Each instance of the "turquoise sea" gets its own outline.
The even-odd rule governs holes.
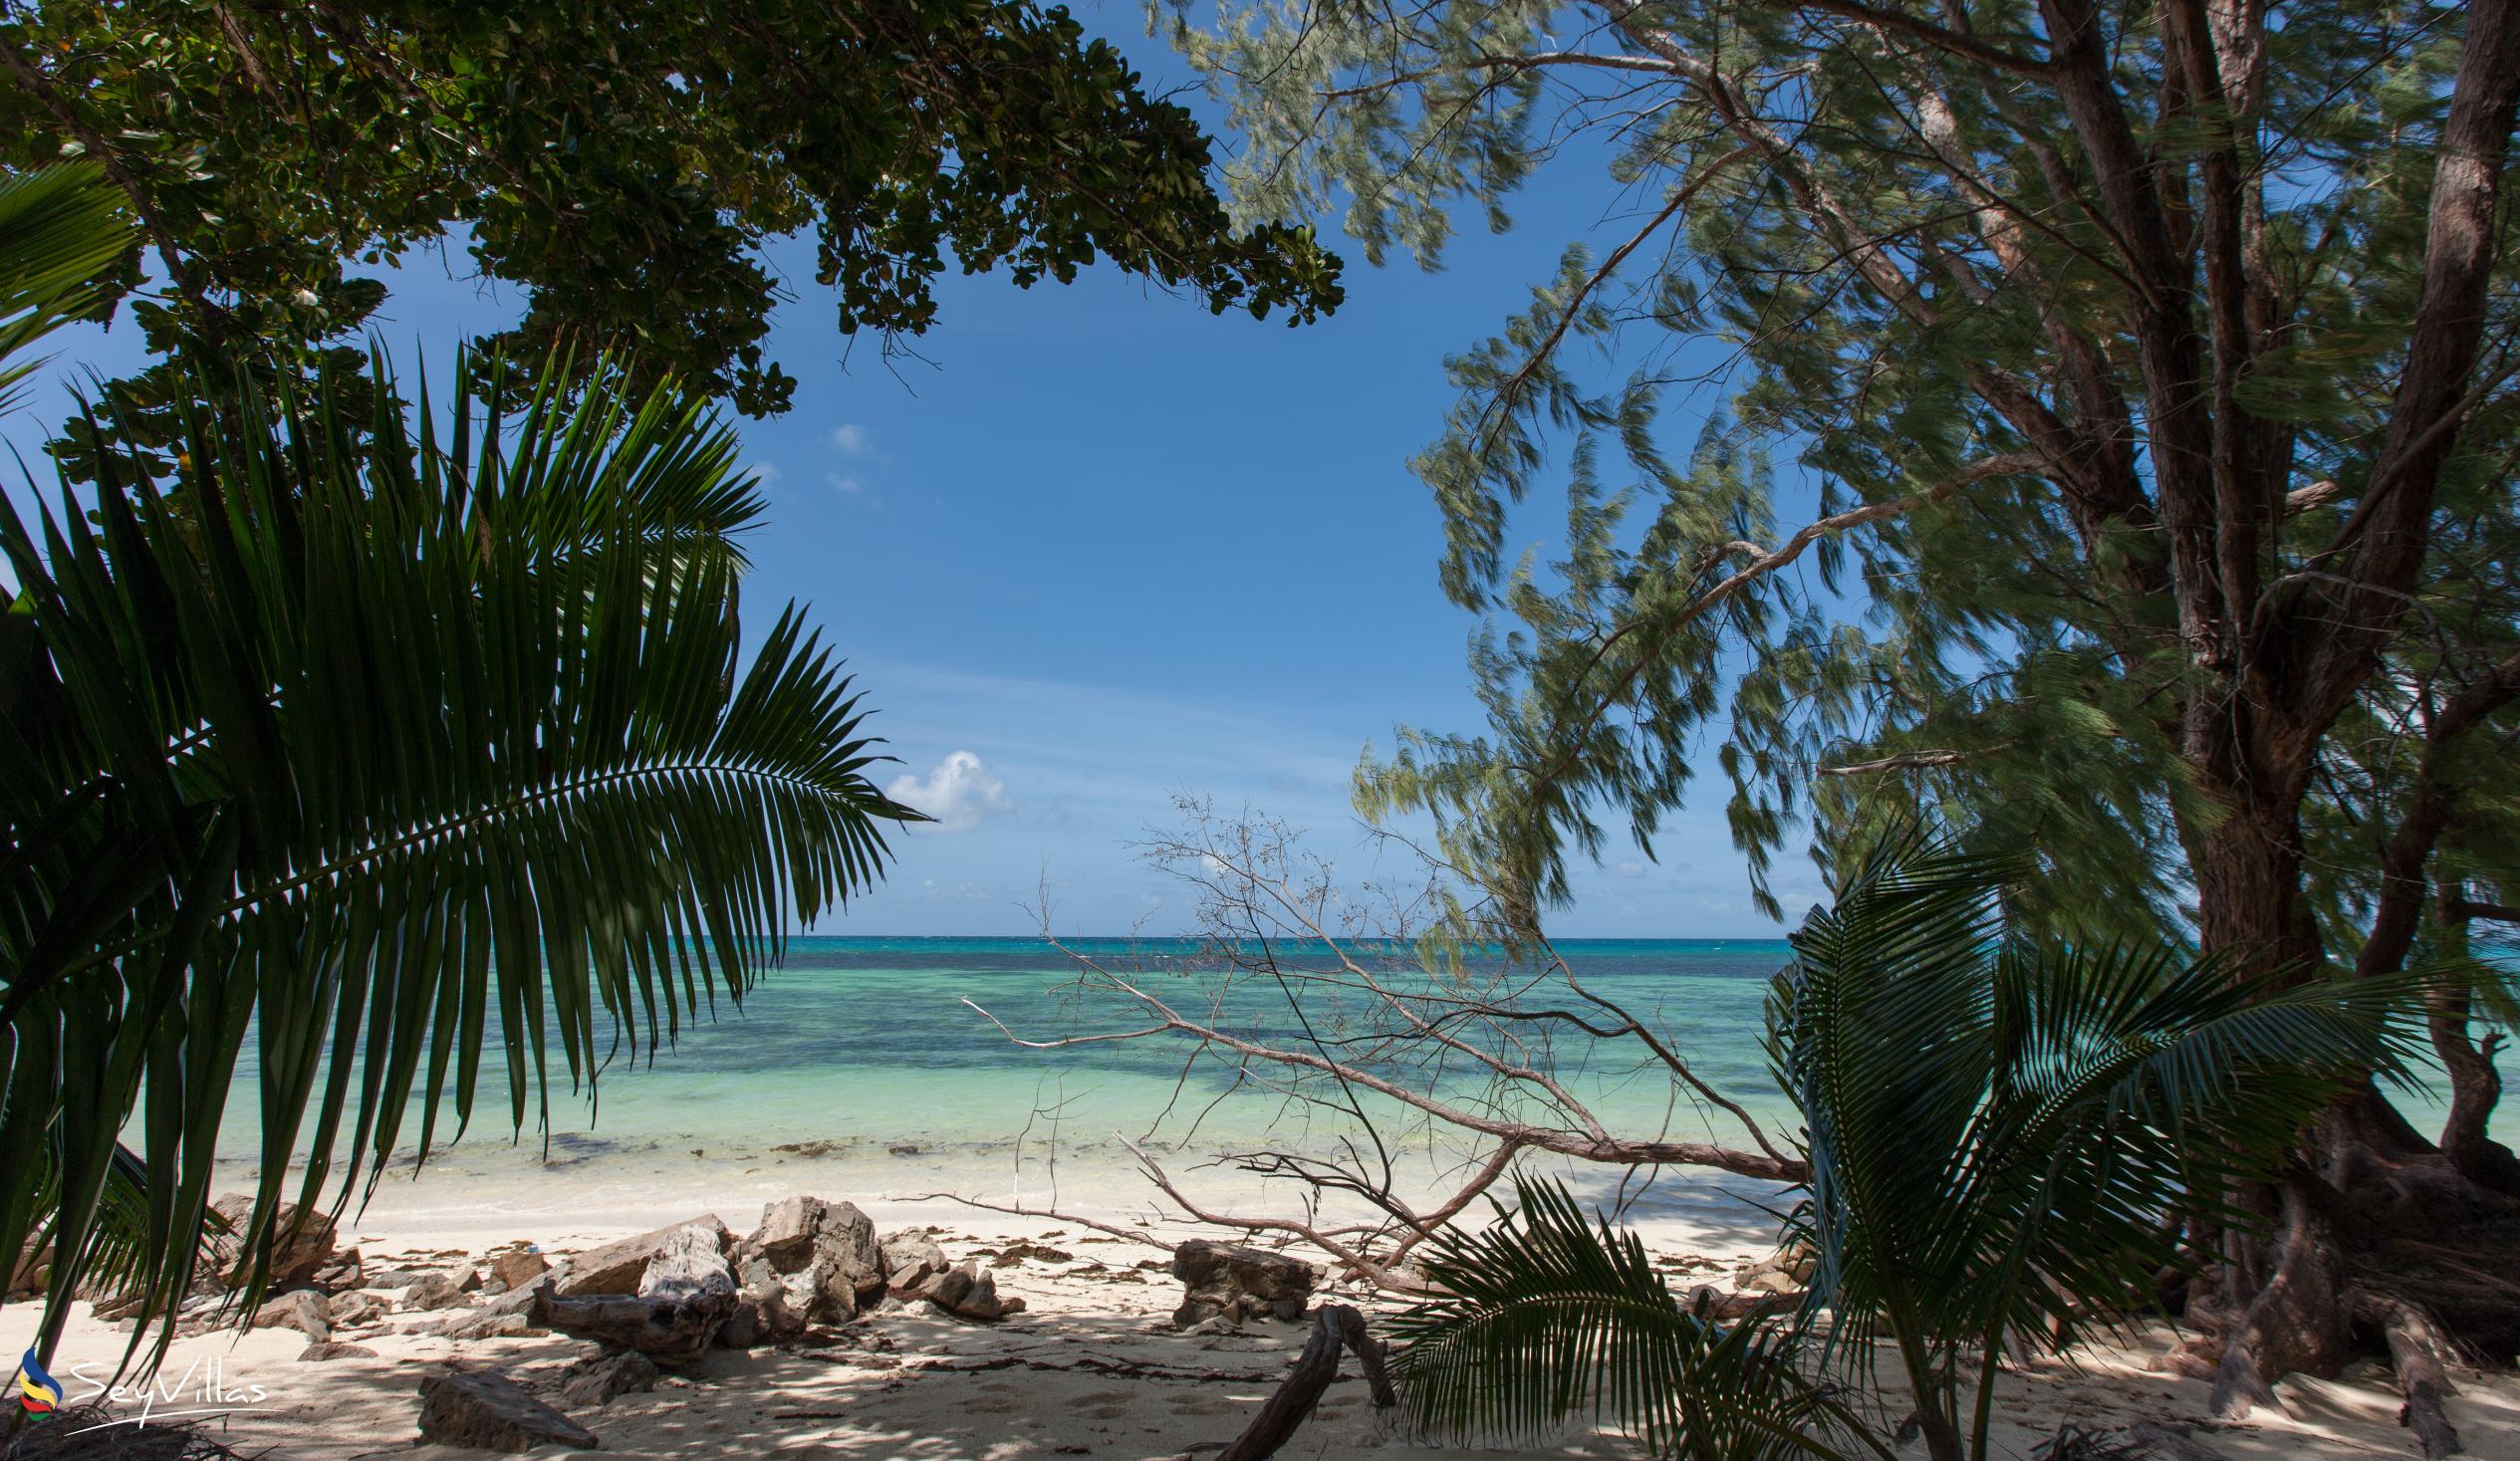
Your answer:
[[[952,1146],[1062,1130],[1087,1141],[1150,1129],[1158,1111],[1198,1106],[1235,1088],[1234,1070],[1218,1058],[1183,1073],[1189,1045],[1172,1037],[1039,1052],[1014,1045],[975,1006],[1027,1039],[1106,1033],[1147,1023],[1112,995],[1080,993],[1081,965],[1039,939],[815,937],[793,939],[784,962],[737,1006],[722,998],[655,1051],[617,1058],[602,1070],[592,1093],[567,1091],[567,1071],[554,1057],[550,1116],[554,1158],[646,1141],[751,1150],[806,1143]],[[1781,940],[1599,940],[1560,946],[1585,984],[1644,1017],[1712,1083],[1760,1110],[1776,1107],[1756,1042],[1765,983],[1788,955]],[[1068,942],[1069,950],[1115,971],[1138,971],[1180,1010],[1200,1010],[1220,987],[1185,942],[1099,939]],[[1595,1062],[1576,1083],[1604,1111],[1660,1127],[1667,1089],[1657,1075],[1638,1080],[1630,1062]],[[1227,992],[1223,1023],[1251,1037],[1286,1042],[1303,1031],[1277,986],[1243,980]],[[1307,985],[1302,1005],[1317,1035],[1353,1038],[1356,1001]],[[495,1061],[485,1063],[482,1113],[469,1140],[505,1140],[505,1101]],[[1254,1112],[1211,1113],[1203,1130],[1230,1130]],[[232,1111],[231,1140],[250,1139],[250,1110]],[[1709,1129],[1705,1122],[1674,1117],[1674,1128]]]
[[[1145,1009],[1079,986],[1080,965],[1038,939],[805,937],[739,1007],[723,1000],[654,1053],[614,1059],[590,1091],[572,1092],[556,1059],[547,1137],[530,1108],[522,1139],[511,1139],[497,1063],[487,1062],[475,1127],[456,1145],[432,1154],[421,1188],[512,1207],[541,1203],[560,1190],[619,1205],[644,1187],[774,1189],[812,1167],[852,1192],[945,1190],[1033,1196],[1050,1187],[1143,1190],[1123,1134],[1171,1166],[1215,1170],[1237,1153],[1269,1148],[1325,1154],[1364,1131],[1355,1119],[1286,1099],[1268,1067],[1245,1068],[1217,1050],[1194,1062],[1190,1042],[1170,1036],[1043,1051],[1016,1046],[979,1009],[1026,1039],[1115,1034],[1148,1025]],[[1795,1118],[1770,1082],[1758,1043],[1767,980],[1789,956],[1782,940],[1575,940],[1558,946],[1579,981],[1643,1020],[1704,1079],[1785,1139]],[[1285,1045],[1312,1038],[1378,1072],[1478,1107],[1495,1094],[1466,1062],[1412,1071],[1386,1062],[1353,991],[1302,985],[1299,1004],[1270,979],[1218,983],[1215,962],[1174,943],[1088,939],[1069,946],[1173,1006],[1248,1037]],[[1733,1116],[1682,1096],[1634,1041],[1601,1047],[1560,1030],[1552,1052],[1566,1088],[1618,1135],[1744,1141]],[[1426,1138],[1422,1120],[1370,1094],[1359,1100],[1400,1162],[1434,1184],[1466,1148]],[[232,1103],[222,1148],[239,1169],[252,1166],[256,1136],[248,1067]],[[574,1181],[553,1186],[553,1169],[572,1169]],[[1574,1003],[1562,981],[1547,1002]]]

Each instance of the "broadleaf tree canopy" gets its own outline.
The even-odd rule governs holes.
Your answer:
[[[1233,227],[1209,183],[1209,144],[1184,109],[1147,95],[1123,57],[1065,13],[1024,0],[929,0],[867,7],[747,0],[701,7],[596,0],[196,3],[192,0],[82,0],[34,5],[0,5],[0,159],[20,168],[86,155],[129,196],[172,299],[139,310],[159,354],[186,338],[291,346],[348,375],[345,347],[383,300],[382,285],[350,276],[463,228],[482,275],[524,287],[525,318],[494,346],[523,362],[566,335],[582,360],[632,352],[643,370],[725,393],[748,414],[784,410],[796,381],[761,350],[770,312],[784,292],[764,246],[809,230],[843,330],[915,336],[935,318],[934,281],[948,266],[1063,282],[1099,258],[1227,310],[1307,321],[1339,304],[1338,263],[1299,226]],[[136,252],[122,275],[126,291],[141,278]]]
[[[2519,0],[1226,0],[1213,28],[1174,31],[1232,108],[1239,202],[1259,217],[1346,212],[1369,251],[1436,256],[1461,210],[1503,226],[1512,194],[1537,171],[1605,158],[1603,251],[1572,247],[1525,312],[1449,363],[1459,401],[1415,465],[1442,509],[1446,592],[1489,619],[1471,654],[1489,722],[1480,734],[1412,733],[1358,777],[1366,810],[1428,809],[1525,928],[1570,894],[1569,858],[1599,852],[1620,820],[1646,849],[1708,747],[1729,786],[1729,827],[1771,914],[1770,860],[1801,836],[1838,879],[1890,830],[1920,818],[1976,850],[2034,849],[2048,873],[2012,913],[2081,942],[2187,929],[2237,977],[2387,979],[2414,960],[2452,974],[2427,1011],[2451,1103],[2430,1141],[2371,1089],[2296,1112],[2321,1160],[2286,1177],[2278,1235],[2190,1234],[2229,1260],[2196,1279],[2185,1367],[2214,1366],[2218,1414],[2241,1416],[2288,1370],[2333,1373],[2353,1351],[2352,1284],[2400,1285],[2405,1257],[2353,1236],[2422,1224],[2438,1246],[2489,1262],[2509,1241],[2470,1217],[2520,1194],[2520,1159],[2487,1135],[2509,971],[2465,958],[2474,929],[2520,926],[2514,740],[2520,738],[2520,282],[2509,171],[2520,85]],[[2508,1315],[2452,1293],[2430,1298],[2443,1327],[2507,1353]],[[1512,556],[1530,494],[1564,485],[1558,550]]]

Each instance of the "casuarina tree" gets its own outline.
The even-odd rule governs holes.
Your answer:
[[[2510,759],[2520,693],[2519,286],[2511,238],[2510,146],[2520,91],[2520,5],[2154,0],[1673,0],[1384,5],[1228,4],[1212,30],[1174,24],[1244,137],[1237,197],[1256,217],[1345,212],[1373,255],[1397,247],[1432,262],[1464,209],[1502,228],[1515,192],[1539,170],[1599,166],[1609,248],[1572,247],[1525,311],[1448,363],[1459,400],[1415,466],[1443,511],[1443,588],[1490,622],[1472,652],[1489,719],[1478,734],[1412,732],[1360,775],[1367,807],[1435,812],[1456,853],[1535,924],[1622,820],[1646,849],[1711,748],[1757,893],[1803,829],[1833,878],[1919,815],[1974,848],[2032,847],[2048,870],[2014,914],[2083,936],[2184,926],[2235,980],[2383,979],[2416,962],[2470,972],[2435,994],[2431,1037],[2455,1084],[2453,1119],[2431,1140],[2368,1086],[2301,1109],[2302,1160],[2248,1194],[2272,1225],[2189,1224],[2211,1270],[2177,1295],[2195,1337],[2172,1362],[2218,1373],[2224,1409],[2245,1410],[2286,1369],[2332,1370],[2351,1352],[2357,1300],[2419,1292],[2462,1337],[2506,1354],[2520,1341],[2520,1306],[2451,1276],[2511,1244],[2520,1170],[2487,1133],[2503,983],[2470,941],[2513,916],[2520,851]],[[1515,557],[1541,488],[1566,497],[1557,549]]]

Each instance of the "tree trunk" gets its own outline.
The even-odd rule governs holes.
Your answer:
[[[2490,1033],[2480,1045],[2469,1041],[2470,996],[2464,989],[2434,995],[2427,1019],[2429,1038],[2448,1078],[2451,1098],[2438,1146],[2451,1168],[2474,1183],[2507,1196],[2520,1197],[2520,1161],[2510,1149],[2487,1136],[2488,1123],[2503,1087],[2494,1059],[2499,1037]]]
[[[2198,898],[2198,929],[2203,950],[2240,960],[2248,973],[2280,969],[2305,978],[2322,962],[2323,948],[2313,916],[2301,897],[2303,851],[2299,812],[2298,777],[2278,774],[2267,778],[2278,784],[2255,793],[2235,787],[2225,800],[2229,810],[2219,822],[2188,840]],[[2216,759],[2242,760],[2240,752]]]
[[[2242,1199],[2272,1220],[2262,1233],[2231,1231],[2219,1236],[2215,1266],[2190,1287],[2190,1339],[2164,1367],[2214,1377],[2213,1410],[2227,1420],[2274,1401],[2272,1385],[2288,1371],[2333,1376],[2356,1352],[2355,1293],[2401,1291],[2437,1313],[2453,1335],[2499,1354],[2520,1330],[2520,1285],[2488,1293],[2474,1273],[2501,1271],[2510,1234],[2520,1225],[2520,1163],[2484,1133],[2501,1085],[2487,1052],[2470,1042],[2466,999],[2441,995],[2428,1013],[2431,1038],[2449,1075],[2453,1109],[2438,1145],[2423,1139],[2368,1081],[2325,1112],[2305,1112],[2307,1166],[2273,1192]],[[2297,817],[2233,796],[2225,819],[2188,840],[2199,895],[2199,926],[2207,948],[2240,960],[2245,973],[2279,969],[2309,975],[2322,967],[2320,939],[2300,891],[2302,866]],[[2383,974],[2402,963],[2401,946],[2391,955]],[[2271,774],[2257,784],[2270,789],[2286,779]],[[2404,942],[2405,929],[2381,930]]]

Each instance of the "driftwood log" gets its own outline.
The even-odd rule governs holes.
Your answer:
[[[2414,1433],[2428,1461],[2437,1461],[2464,1451],[2457,1432],[2448,1420],[2441,1400],[2456,1392],[2446,1373],[2452,1344],[2432,1316],[2421,1307],[2392,1296],[2358,1294],[2356,1318],[2379,1327],[2385,1336],[2395,1379],[2403,1399],[2399,1422]]]
[[[1700,1318],[1729,1323],[1795,1309],[1804,1302],[1804,1294],[1798,1291],[1780,1294],[1742,1293],[1719,1290],[1709,1284],[1691,1287],[1682,1300],[1682,1308]]]
[[[1219,1455],[1219,1461],[1263,1461],[1277,1452],[1308,1419],[1337,1374],[1342,1348],[1355,1352],[1377,1407],[1387,1409],[1399,1403],[1387,1369],[1386,1346],[1371,1336],[1359,1311],[1347,1305],[1325,1304],[1316,1309],[1314,1330],[1285,1379],[1240,1434]]]
[[[680,1366],[699,1359],[736,1309],[740,1298],[715,1234],[706,1228],[692,1224],[666,1236],[647,1263],[636,1295],[590,1295],[573,1297],[545,1291],[536,1309],[549,1329],[638,1351],[659,1365]]]

